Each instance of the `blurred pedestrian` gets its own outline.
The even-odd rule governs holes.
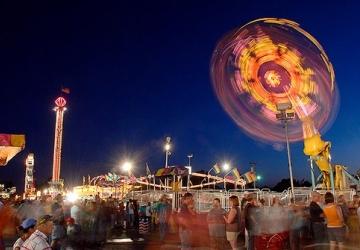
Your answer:
[[[337,203],[341,209],[343,217],[345,223],[345,225],[349,216],[349,209],[347,203],[347,202],[344,195],[339,195],[337,201]]]
[[[326,243],[326,228],[325,223],[324,214],[323,210],[320,205],[321,197],[320,193],[313,191],[311,195],[312,200],[309,207],[310,217],[311,229],[313,241],[315,245],[315,249],[322,249],[322,243]]]
[[[208,228],[209,226],[210,245],[211,249],[218,250],[219,250],[223,249],[226,242],[225,241],[226,236],[225,221],[223,217],[226,213],[225,209],[221,208],[220,199],[216,198],[215,198],[212,205],[213,207],[209,212],[207,216]]]
[[[45,216],[41,216],[37,222],[36,231],[33,233],[31,235],[23,244],[20,249],[23,250],[52,250],[48,242],[48,238],[51,234],[53,228],[53,224],[52,217],[49,215],[43,215]]]
[[[181,250],[187,250],[191,249],[192,245],[192,229],[193,225],[192,222],[192,218],[194,215],[193,211],[191,211],[189,207],[193,204],[193,195],[190,193],[185,193],[182,199],[182,204],[179,211],[178,216],[179,230],[179,234],[181,242]]]
[[[289,209],[289,224],[290,230],[289,234],[290,244],[290,249],[293,250],[298,250],[302,249],[302,241],[301,241],[303,234],[303,229],[305,225],[305,221],[303,213],[303,209],[301,206],[297,206],[294,202],[290,203],[292,204],[290,208]]]
[[[79,201],[77,201],[71,206],[70,211],[70,217],[73,218],[76,224],[80,224],[81,218],[81,209]]]
[[[169,219],[171,211],[171,207],[168,204],[166,195],[163,195],[161,198],[157,208],[157,210],[159,226],[160,239],[162,242],[165,238],[168,232],[169,228]]]
[[[354,243],[354,245],[359,246],[360,241],[359,237],[360,233],[360,224],[356,209],[353,207],[349,209],[349,216],[348,220],[349,234],[349,238],[350,242]]]
[[[237,250],[238,246],[237,241],[238,243],[238,237],[240,233],[241,220],[241,216],[239,204],[239,200],[237,196],[230,196],[229,199],[230,209],[226,216],[223,216],[224,219],[226,224],[226,237],[230,244],[233,250]]]
[[[252,194],[248,196],[247,201],[247,202],[244,207],[244,216],[243,214],[245,225],[245,231],[246,245],[248,250],[253,250],[254,248],[254,242],[256,223],[255,213],[256,203],[256,195]]]
[[[66,223],[66,233],[67,237],[65,247],[65,249],[78,249],[78,247],[82,245],[81,229],[80,225],[76,224],[76,222],[73,217],[69,217],[65,219]]]
[[[127,210],[128,214],[129,222],[130,227],[134,227],[135,220],[134,213],[134,205],[132,200],[130,200],[127,204]]]
[[[149,222],[151,222],[152,211],[151,204],[149,201],[146,206],[145,213],[146,217]]]
[[[327,221],[327,227],[328,235],[330,243],[330,250],[334,250],[336,247],[337,244],[340,250],[344,249],[345,235],[346,231],[345,230],[345,225],[343,215],[340,206],[336,205],[335,203],[333,194],[329,192],[328,191],[325,195],[325,205],[323,209],[325,217],[326,217]]]

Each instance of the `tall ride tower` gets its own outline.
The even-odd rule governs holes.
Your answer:
[[[24,198],[34,198],[35,196],[35,192],[34,179],[33,174],[34,176],[34,155],[35,154],[31,153],[27,156],[25,163],[26,166],[25,179]]]
[[[62,190],[63,184],[63,180],[60,179],[61,161],[62,140],[63,128],[63,119],[64,113],[66,110],[66,102],[65,98],[61,97],[58,97],[55,101],[56,107],[55,105],[54,111],[56,111],[56,118],[55,133],[54,144],[53,163],[52,182],[51,180],[52,191],[54,192],[58,192]]]

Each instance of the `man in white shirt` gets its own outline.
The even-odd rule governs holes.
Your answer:
[[[45,215],[39,218],[37,225],[37,230],[25,241],[21,247],[21,250],[51,250],[51,248],[48,242],[48,236],[51,234],[53,227],[52,217],[49,215]]]
[[[13,250],[20,250],[21,247],[26,239],[28,239],[35,230],[36,222],[36,220],[32,218],[27,218],[29,219],[25,219],[21,224],[19,228],[19,232],[20,231],[23,233],[21,237],[15,242],[13,246]]]

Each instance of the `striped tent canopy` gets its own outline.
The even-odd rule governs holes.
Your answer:
[[[180,166],[170,166],[172,167],[165,168],[161,168],[156,171],[155,176],[158,177],[167,176],[171,176],[175,175],[180,176],[187,175],[188,173],[188,169],[186,167]]]
[[[22,150],[25,148],[25,135],[7,134],[0,134],[0,166],[4,166],[17,154]]]

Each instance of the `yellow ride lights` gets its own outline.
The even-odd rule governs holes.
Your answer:
[[[315,127],[312,119],[309,116],[302,119],[303,123],[304,145],[304,151],[303,149],[304,154],[313,158],[319,167],[321,171],[329,172],[330,168],[329,167],[329,162],[330,152],[331,143],[323,141],[318,131]]]
[[[330,152],[331,144],[330,142],[326,142],[322,140],[320,134],[315,127],[312,118],[308,116],[302,119],[303,124],[304,144],[304,149],[303,151],[305,155],[309,156],[313,159],[320,170],[323,174],[324,178],[323,179],[323,184],[328,190],[331,186],[331,174],[332,170],[330,162]]]

